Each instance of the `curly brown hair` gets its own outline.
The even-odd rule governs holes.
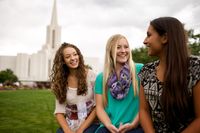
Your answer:
[[[57,51],[55,56],[53,64],[52,71],[51,76],[50,74],[51,84],[52,90],[58,100],[61,104],[65,102],[66,101],[66,97],[67,89],[66,89],[68,85],[67,83],[67,79],[69,75],[69,69],[64,60],[63,51],[65,48],[70,47],[75,49],[79,57],[79,64],[77,68],[76,67],[77,73],[76,71],[76,76],[78,80],[78,84],[77,95],[83,95],[87,93],[87,87],[86,76],[87,76],[86,72],[86,68],[84,62],[83,56],[80,51],[75,45],[68,43],[66,43],[64,42]]]

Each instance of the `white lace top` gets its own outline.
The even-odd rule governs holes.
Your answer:
[[[88,91],[86,95],[77,95],[77,88],[74,88],[68,87],[67,94],[66,93],[67,97],[66,102],[62,104],[59,103],[57,99],[56,100],[55,109],[54,114],[58,113],[62,113],[66,115],[66,120],[68,124],[68,126],[72,129],[70,130],[76,131],[84,121],[90,113],[94,107],[95,105],[94,91],[93,89],[96,76],[94,72],[90,70],[89,70],[87,75],[87,79]]]

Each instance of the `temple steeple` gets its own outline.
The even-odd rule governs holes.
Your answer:
[[[51,25],[57,25],[58,24],[57,21],[57,11],[56,4],[56,0],[54,0],[54,3],[52,13],[51,21]]]
[[[58,25],[57,20],[57,13],[56,0],[54,0],[53,8],[52,13],[51,21],[50,25],[47,26],[47,30],[46,43],[43,48],[45,51],[45,49],[49,51],[51,54],[51,50],[57,50],[57,47],[60,45],[61,41],[61,27]]]

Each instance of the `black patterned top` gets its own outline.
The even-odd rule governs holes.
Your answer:
[[[148,102],[150,109],[151,116],[155,130],[159,133],[172,133],[181,132],[185,127],[186,129],[187,125],[195,118],[188,118],[188,122],[186,123],[179,123],[179,127],[175,131],[171,131],[169,127],[169,126],[165,120],[165,114],[163,113],[160,100],[163,88],[163,82],[159,81],[157,77],[156,76],[156,67],[158,66],[159,62],[160,61],[156,61],[154,62],[148,63],[143,67],[138,75],[140,77],[141,83],[144,88],[145,95],[146,99]],[[189,73],[187,78],[188,80],[188,89],[190,97],[192,97],[192,91],[193,88],[197,83],[200,79],[200,57],[191,56],[189,59],[190,63],[189,64],[189,69],[188,73]],[[166,116],[169,117],[171,116]]]

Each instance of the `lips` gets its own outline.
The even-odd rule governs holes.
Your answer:
[[[71,61],[70,64],[74,66],[75,65],[77,65],[78,61]]]
[[[148,44],[146,44],[146,47],[150,47],[150,45]]]
[[[118,57],[123,58],[127,57],[129,55],[125,54],[127,55],[117,55]]]

